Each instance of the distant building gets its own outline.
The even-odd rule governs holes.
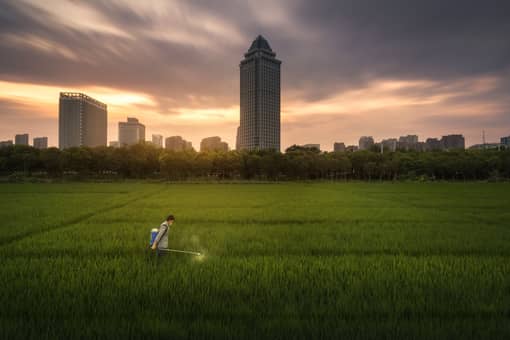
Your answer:
[[[13,142],[12,140],[8,140],[6,141],[0,141],[0,148],[3,147],[13,146]]]
[[[33,147],[37,149],[47,149],[48,147],[48,137],[37,137],[33,139]]]
[[[469,149],[474,150],[479,150],[500,149],[504,147],[505,146],[499,143],[486,143],[484,144],[476,144],[469,147]]]
[[[156,146],[157,147],[162,148],[163,146],[163,136],[158,134],[153,134],[152,137],[152,144]]]
[[[458,134],[456,135],[451,135],[443,136],[441,139],[442,148],[446,150],[459,149],[465,149],[465,140],[463,136]]]
[[[87,146],[91,147],[107,145],[107,105],[81,93],[61,92],[59,102],[59,148],[63,149],[71,147]]]
[[[15,136],[15,145],[24,145],[28,146],[29,144],[29,134],[18,134],[16,135]]]
[[[185,140],[180,136],[172,136],[165,139],[165,147],[167,150],[178,151],[191,150],[192,146],[191,142]]]
[[[398,142],[396,138],[392,138],[388,139],[382,140],[381,144],[382,144],[384,150],[385,148],[387,151],[394,152],[397,150]]]
[[[125,146],[134,145],[145,141],[145,126],[139,122],[137,118],[127,118],[127,122],[119,122],[118,129],[118,141],[121,146]]]
[[[427,138],[426,142],[426,148],[428,151],[441,150],[442,148],[442,144],[440,140],[436,138]]]
[[[362,136],[359,140],[359,150],[370,150],[374,144],[374,140],[372,136]]]
[[[109,144],[110,147],[118,148],[120,147],[120,143],[117,141],[110,141]]]
[[[505,146],[508,147],[510,147],[510,136],[506,136],[508,137],[503,137],[500,139],[500,143]]]
[[[346,147],[346,151],[349,152],[355,152],[359,150],[358,146],[354,145],[350,145]]]
[[[213,137],[203,138],[200,144],[200,150],[201,152],[208,151],[228,151],[228,144],[225,142],[221,141],[221,137],[215,136]]]
[[[272,149],[280,151],[280,69],[281,61],[277,59],[275,54],[266,39],[259,35],[253,42],[240,64],[240,122],[236,145],[239,150]]]
[[[320,144],[316,144],[310,143],[312,144],[304,144],[303,147],[309,149],[316,149],[320,151]]]
[[[334,153],[335,152],[344,152],[346,151],[346,147],[344,143],[342,142],[335,142],[333,146]]]
[[[412,150],[419,151],[420,146],[419,148],[418,142],[419,143],[417,135],[406,135],[408,136],[403,136],[399,137],[398,144],[397,148],[401,150]]]

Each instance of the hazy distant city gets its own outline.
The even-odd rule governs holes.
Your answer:
[[[259,35],[252,43],[240,64],[240,114],[239,125],[236,132],[236,146],[231,148],[220,136],[211,136],[203,138],[196,150],[201,152],[214,151],[225,152],[231,150],[273,150],[280,151],[281,139],[281,119],[280,106],[281,100],[280,67],[281,63],[265,38]],[[151,140],[147,138],[145,125],[135,117],[127,117],[126,121],[118,122],[118,139],[107,142],[108,116],[107,103],[103,103],[83,93],[71,92],[61,92],[59,98],[58,145],[61,150],[73,147],[96,147],[100,146],[125,147],[141,143],[150,143],[157,147],[175,151],[195,150],[194,145],[182,136],[165,136],[153,133]],[[418,135],[409,135],[377,141],[371,136],[361,136],[357,145],[347,145],[340,140],[332,142],[334,152],[352,152],[366,150],[385,152],[406,151],[415,151],[419,152],[443,150],[466,149],[465,137],[460,134],[451,134],[438,137],[430,137],[420,141]],[[37,149],[48,149],[48,136],[34,137],[31,145],[28,132],[14,135],[14,140],[0,141],[0,147],[15,145],[30,145]],[[472,145],[469,149],[498,149],[510,147],[510,136],[501,137],[499,141],[485,141],[485,132],[481,131],[481,143]],[[322,150],[323,146],[317,143],[300,145],[304,148]]]

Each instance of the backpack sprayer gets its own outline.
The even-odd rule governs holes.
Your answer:
[[[167,249],[159,249],[159,251],[167,252],[171,252],[180,253],[189,254],[197,256],[201,256],[202,254],[199,252],[188,251],[184,250],[171,249],[165,248]],[[150,246],[152,246],[156,238],[159,231],[157,228],[153,228],[151,231],[150,244]]]

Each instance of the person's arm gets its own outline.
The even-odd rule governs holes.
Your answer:
[[[152,248],[154,250],[156,249],[158,244],[160,240],[167,230],[168,229],[168,225],[166,223],[162,223],[160,227],[157,235],[153,243]]]

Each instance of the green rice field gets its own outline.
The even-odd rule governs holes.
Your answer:
[[[510,183],[290,183],[268,184],[156,184],[131,183],[100,184],[81,183],[77,184],[0,184],[0,339],[152,338],[181,339],[505,339],[510,339]],[[157,227],[170,212],[177,217],[169,236],[170,248],[203,252],[203,257],[172,253],[159,259],[148,250],[150,229]]]

